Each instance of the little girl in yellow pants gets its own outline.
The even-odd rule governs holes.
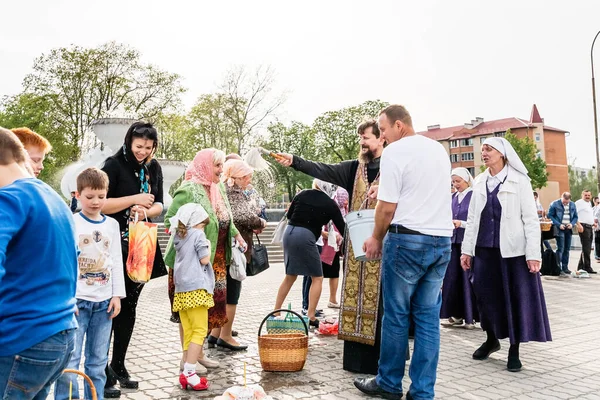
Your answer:
[[[214,306],[213,295],[215,280],[214,273],[210,260],[211,248],[203,229],[209,222],[208,214],[200,204],[189,203],[179,208],[175,216],[170,219],[174,245],[176,253],[173,276],[175,287],[175,292],[173,304],[173,311],[179,313],[183,331],[183,348],[185,357],[183,370],[179,377],[179,381],[183,389],[204,390],[208,388],[207,379],[199,377],[196,373],[196,362],[202,351],[202,346],[208,332],[208,309]]]

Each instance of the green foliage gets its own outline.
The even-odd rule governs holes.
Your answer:
[[[347,107],[340,110],[332,111],[327,112],[316,118],[312,126],[316,133],[315,140],[315,144],[318,150],[319,161],[338,162],[345,160],[357,158],[359,153],[359,143],[356,129],[358,124],[364,120],[368,119],[377,118],[380,110],[386,107],[389,103],[378,100],[373,101],[367,101],[357,106]]]
[[[527,169],[533,189],[541,189],[547,185],[548,175],[545,162],[542,158],[538,156],[538,150],[533,140],[529,137],[519,138],[508,130],[505,135],[505,139],[510,142],[513,147]]]
[[[289,127],[279,122],[269,126],[268,130],[270,134],[269,139],[264,143],[263,147],[278,152],[295,154],[307,159],[315,159],[316,155],[315,138],[314,130],[308,126],[299,122],[292,122]],[[277,194],[286,194],[290,200],[300,190],[309,187],[312,181],[312,178],[291,168],[283,167],[277,163],[273,162],[274,176],[275,180],[280,186]]]
[[[139,51],[125,45],[110,42],[95,48],[86,48],[75,46],[54,49],[36,59],[33,66],[33,72],[26,76],[24,80],[25,91],[47,99],[52,107],[53,120],[62,128],[65,141],[74,145],[71,159],[76,160],[86,150],[99,144],[95,135],[91,134],[90,127],[92,121],[99,118],[115,116],[129,116],[135,118],[152,119],[174,107],[179,104],[179,96],[184,90],[181,85],[179,76],[159,69],[153,65],[141,63]]]
[[[52,151],[47,157],[44,163],[45,168],[39,177],[57,187],[58,183],[53,181],[54,175],[64,166],[75,160],[74,155],[77,151],[77,145],[69,142],[64,139],[66,133],[63,125],[59,124],[56,120],[54,110],[51,99],[47,96],[40,96],[29,93],[24,93],[10,97],[5,97],[0,104],[0,126],[7,128],[27,127],[47,138],[53,147]]]
[[[596,194],[597,190],[598,183],[596,175],[596,171],[593,169],[582,175],[579,171],[575,170],[572,165],[568,165],[569,183],[570,189],[573,199],[578,199],[583,190],[590,190]]]

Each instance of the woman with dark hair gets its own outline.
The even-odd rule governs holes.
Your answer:
[[[163,181],[162,170],[158,162],[153,158],[158,144],[158,135],[156,130],[151,124],[139,121],[132,124],[126,134],[122,148],[106,160],[102,169],[109,176],[109,185],[106,204],[103,209],[103,213],[117,220],[121,230],[123,263],[125,267],[128,254],[128,229],[129,221],[137,216],[139,220],[150,220],[160,215],[163,210]],[[112,359],[107,369],[107,379],[103,397],[115,398],[120,396],[120,391],[114,387],[118,379],[122,387],[138,389],[138,382],[131,380],[125,365],[125,358],[135,324],[137,302],[144,285],[133,281],[125,274],[126,296],[122,301],[121,313],[113,321],[113,348]],[[157,243],[152,278],[165,275],[166,271],[160,249]]]
[[[339,232],[345,232],[345,223],[338,206],[332,198],[338,186],[316,179],[313,185],[314,189],[303,190],[294,197],[287,212],[288,224],[284,234],[283,240],[285,271],[286,275],[278,291],[275,309],[281,309],[286,298],[298,275],[310,276],[312,280],[309,293],[308,314],[310,326],[319,327],[319,321],[316,317],[316,309],[321,294],[323,278],[323,271],[319,251],[316,243],[322,231],[322,227],[332,221]],[[341,245],[341,235],[336,237],[333,226],[329,226],[329,240],[336,240],[337,245]]]

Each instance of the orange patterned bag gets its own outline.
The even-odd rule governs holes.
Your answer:
[[[138,221],[137,214],[136,217],[129,225],[129,249],[126,267],[127,274],[132,281],[139,283],[147,283],[151,278],[156,249],[157,237],[157,224],[142,221]]]

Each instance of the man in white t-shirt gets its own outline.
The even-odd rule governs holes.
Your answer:
[[[593,207],[591,200],[592,195],[590,190],[584,190],[582,193],[582,198],[576,201],[575,204],[577,211],[579,224],[583,226],[583,231],[579,233],[582,249],[582,250],[577,270],[584,270],[594,275],[597,272],[592,269],[591,264],[590,256],[593,239],[593,231],[596,227],[595,219],[593,211]]]
[[[381,111],[378,122],[381,133],[388,144],[381,157],[380,180],[373,235],[363,245],[368,258],[382,257],[384,315],[382,326],[381,352],[378,374],[375,378],[357,378],[354,385],[364,393],[392,399],[402,397],[402,383],[405,365],[405,353],[408,342],[409,320],[413,319],[415,323],[415,347],[409,373],[412,383],[406,398],[433,399],[439,353],[439,317],[441,301],[440,289],[450,257],[452,229],[451,195],[446,188],[451,180],[451,166],[447,153],[440,143],[415,133],[410,115],[402,105],[392,105]]]

